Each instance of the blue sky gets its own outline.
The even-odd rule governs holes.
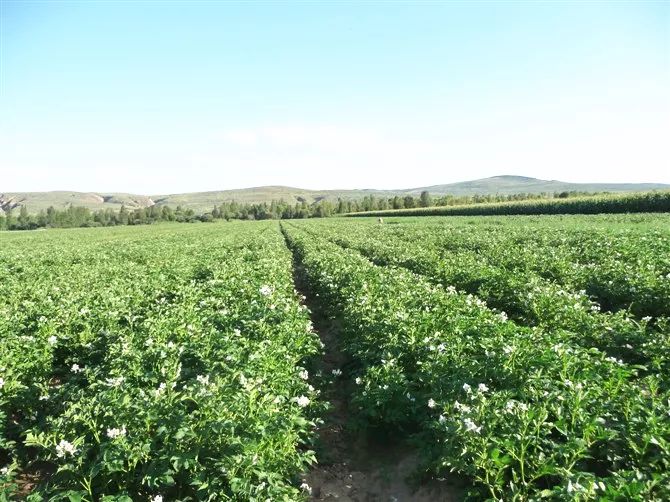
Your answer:
[[[514,174],[569,181],[670,182],[670,2],[230,2],[0,1],[0,191],[69,190],[158,194],[277,184],[313,188],[397,188],[439,184],[501,174]]]

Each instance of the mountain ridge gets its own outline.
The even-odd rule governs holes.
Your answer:
[[[433,196],[452,195],[456,196],[498,194],[508,195],[522,193],[550,193],[568,191],[597,192],[626,192],[660,190],[670,190],[670,184],[650,183],[574,183],[512,175],[500,175],[491,177],[461,182],[404,189],[385,190],[368,188],[363,189],[315,190],[277,185],[273,185],[235,189],[160,195],[140,195],[127,193],[55,191],[43,192],[0,192],[0,212],[26,206],[31,213],[38,212],[50,206],[61,209],[69,205],[87,207],[93,210],[110,208],[117,210],[123,205],[130,209],[156,205],[180,206],[198,211],[207,211],[215,205],[234,200],[241,203],[258,203],[281,199],[292,204],[302,202],[313,203],[321,200],[358,199],[371,195],[382,197],[404,196],[408,195],[417,196],[426,189]]]

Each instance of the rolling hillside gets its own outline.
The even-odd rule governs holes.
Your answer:
[[[122,193],[90,193],[61,191],[45,192],[0,193],[0,210],[15,209],[25,205],[32,214],[49,207],[63,208],[69,205],[86,207],[95,210],[109,208],[117,210],[123,205],[130,209],[150,206],[155,204],[175,207],[179,205],[200,212],[209,210],[216,204],[233,200],[244,203],[255,203],[281,199],[293,203],[305,201],[311,203],[324,199],[333,200],[342,199],[359,199],[371,194],[380,197],[391,197],[397,195],[419,195],[423,190],[427,190],[433,195],[447,195],[502,194],[556,192],[576,190],[590,192],[626,192],[670,189],[670,185],[649,183],[641,184],[611,184],[607,183],[591,184],[571,183],[518,176],[498,176],[477,180],[409,189],[387,190],[362,189],[350,190],[311,190],[279,186],[269,186],[230,190],[164,195],[137,195]]]
[[[65,208],[71,205],[77,207],[86,207],[92,210],[96,210],[110,208],[116,210],[120,209],[123,204],[129,209],[152,206],[154,203],[149,196],[118,193],[101,193],[58,191],[47,192],[0,193],[0,210],[4,211],[10,208],[16,210],[25,205],[31,213],[36,213],[51,206],[60,209]]]
[[[545,180],[529,177],[505,175],[463,182],[425,187],[408,190],[409,193],[418,195],[422,190],[428,190],[431,194],[440,195],[446,194],[457,195],[492,194],[498,193],[502,194],[555,192],[570,191],[599,192],[622,192],[645,191],[661,189],[670,189],[670,185],[654,183],[630,183],[626,184],[612,183],[570,183],[553,180]]]

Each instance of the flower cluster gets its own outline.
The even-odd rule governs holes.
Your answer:
[[[110,439],[115,439],[126,435],[126,429],[124,425],[123,427],[119,428],[108,428],[106,432],[107,437],[112,438]]]
[[[66,440],[61,440],[56,447],[56,453],[57,457],[62,458],[68,455],[75,455],[77,449],[74,444]]]

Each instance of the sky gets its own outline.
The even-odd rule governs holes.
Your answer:
[[[454,2],[102,1],[0,1],[0,192],[61,190],[138,193],[151,195],[274,185],[318,189],[419,187],[507,174],[575,182],[670,182],[670,2],[505,2],[485,1]]]

